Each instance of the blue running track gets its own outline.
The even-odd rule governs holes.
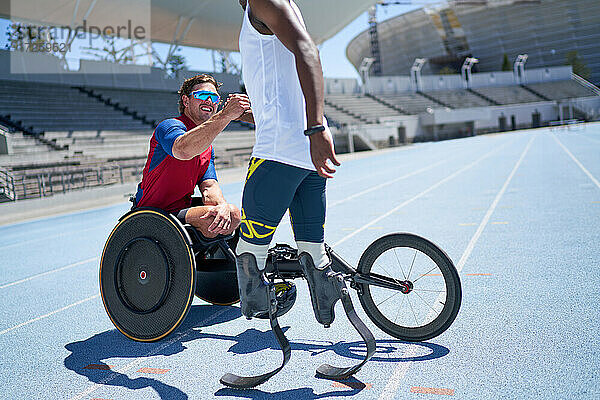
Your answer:
[[[600,399],[600,164],[600,124],[590,124],[575,130],[530,130],[408,146],[345,161],[329,184],[326,241],[354,265],[367,245],[386,233],[402,231],[424,235],[445,249],[461,273],[464,303],[454,324],[442,335],[425,343],[409,344],[388,336],[368,321],[356,300],[355,305],[378,339],[377,355],[353,379],[342,383],[314,378],[314,369],[323,362],[350,366],[365,352],[362,343],[347,321],[339,304],[334,326],[324,330],[314,319],[305,282],[298,281],[299,297],[294,309],[279,320],[292,344],[292,359],[282,372],[257,389],[245,391],[228,390],[219,384],[219,377],[226,372],[245,374],[263,372],[280,364],[281,354],[264,321],[241,318],[238,306],[212,306],[196,299],[183,325],[165,339],[155,343],[137,343],[126,338],[113,327],[103,308],[98,285],[99,257],[108,234],[128,207],[128,203],[0,227],[0,399],[315,399],[336,398],[369,399],[439,399],[450,395],[460,399]],[[222,186],[226,199],[239,205],[242,182]],[[287,221],[277,231],[275,241],[293,243]]]

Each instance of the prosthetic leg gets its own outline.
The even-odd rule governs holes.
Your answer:
[[[274,285],[265,280],[264,271],[258,269],[256,259],[254,255],[250,253],[243,253],[237,257],[237,273],[240,296],[242,314],[248,318],[264,316],[267,313],[272,330],[276,338],[283,353],[283,361],[281,366],[270,372],[256,376],[240,376],[229,373],[225,374],[220,380],[222,384],[233,388],[244,389],[255,387],[265,382],[280,371],[287,363],[291,356],[291,347],[279,325],[275,314],[277,310],[277,301]]]
[[[319,366],[316,371],[317,377],[334,380],[345,379],[356,373],[373,355],[376,349],[376,343],[374,337],[368,328],[356,314],[344,280],[343,273],[333,271],[330,263],[319,269],[315,265],[310,254],[304,252],[300,254],[299,261],[308,282],[314,313],[317,321],[328,328],[335,318],[334,308],[337,301],[341,300],[348,319],[353,326],[361,336],[366,344],[367,350],[364,360],[358,364],[350,367],[337,367],[326,364]]]

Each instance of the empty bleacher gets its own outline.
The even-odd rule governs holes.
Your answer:
[[[594,96],[598,95],[593,90],[580,84],[574,80],[569,80],[563,81],[528,84],[526,86],[546,97],[553,100],[559,100],[571,98],[576,98]]]
[[[11,121],[22,121],[22,125],[26,127],[32,127],[34,131],[79,130],[124,130],[131,131],[147,129],[147,125],[104,104],[71,87],[64,85],[24,82],[5,81],[0,81],[0,116],[10,116]]]
[[[525,103],[545,101],[545,99],[540,97],[529,91],[519,86],[514,85],[512,86],[490,87],[481,87],[472,89],[473,91],[489,98],[502,105]]]
[[[352,94],[330,94],[326,96],[326,100],[328,107],[326,111],[326,115],[330,114],[331,118],[341,123],[378,123],[381,117],[403,115],[400,111],[379,102],[373,98],[364,95]]]
[[[441,105],[425,97],[418,93],[402,93],[400,94],[378,94],[377,96],[388,102],[401,108],[411,114],[417,114],[425,112],[429,109],[444,108]]]
[[[176,92],[170,91],[148,90],[125,89],[103,88],[84,88],[91,90],[92,93],[101,95],[105,99],[109,99],[111,102],[127,108],[132,112],[136,112],[140,115],[145,116],[147,120],[158,123],[167,118],[178,115],[178,96]]]
[[[444,90],[427,92],[428,95],[453,108],[485,107],[492,105],[491,103],[473,93],[463,89],[458,89],[454,90]]]
[[[108,101],[111,106],[115,106],[146,120],[149,126],[155,126],[163,120],[169,118],[179,115],[178,106],[178,97],[177,92],[162,90],[120,89],[110,88],[88,87],[82,87],[82,90],[96,96],[100,96],[97,101]],[[233,120],[225,130],[237,130],[252,129],[253,125],[234,121]],[[220,106],[221,109],[228,95],[227,93],[221,93],[222,99]]]

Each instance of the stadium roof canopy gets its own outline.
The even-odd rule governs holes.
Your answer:
[[[242,18],[242,10],[237,0],[14,0],[0,2],[0,17],[47,26],[82,26],[84,18],[88,25],[103,26],[119,24],[127,16],[144,26],[148,26],[147,20],[151,20],[151,32],[150,39],[154,42],[171,43],[188,46],[234,51],[238,50],[238,34]],[[316,42],[320,43],[333,36],[370,6],[374,4],[376,0],[295,0],[301,9],[309,31]]]

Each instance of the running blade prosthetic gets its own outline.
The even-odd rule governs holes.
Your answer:
[[[237,271],[242,313],[249,318],[259,316],[267,312],[272,330],[276,338],[283,353],[283,361],[281,366],[270,372],[256,376],[240,376],[229,373],[225,374],[220,380],[223,385],[238,389],[245,389],[257,386],[265,382],[280,371],[284,367],[291,357],[291,347],[288,341],[278,323],[276,315],[277,309],[277,301],[275,288],[274,284],[270,283],[265,279],[263,271],[259,270],[254,255],[248,253],[244,253],[237,257]]]
[[[247,389],[255,387],[265,382],[280,371],[288,362],[291,356],[291,348],[290,344],[279,325],[276,316],[275,318],[276,304],[275,291],[273,290],[270,297],[273,306],[269,308],[269,318],[272,330],[276,338],[283,353],[283,361],[281,366],[270,372],[261,375],[253,376],[239,376],[234,374],[228,373],[222,376],[220,380],[221,384],[236,389]]]
[[[372,333],[358,316],[354,308],[343,277],[342,272],[334,273],[329,264],[324,269],[317,269],[310,255],[303,252],[300,256],[300,262],[308,282],[314,311],[317,321],[327,327],[332,323],[335,317],[334,312],[335,303],[340,299],[349,321],[361,336],[367,347],[366,355],[363,361],[351,367],[337,367],[326,364],[319,366],[316,371],[316,377],[334,380],[345,379],[356,373],[374,355],[376,348],[376,342]]]

